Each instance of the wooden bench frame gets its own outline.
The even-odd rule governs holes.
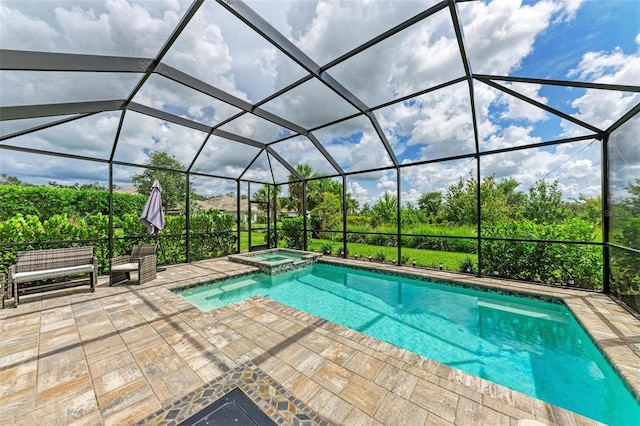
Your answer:
[[[89,285],[91,292],[94,292],[97,281],[98,264],[97,259],[93,254],[93,247],[75,247],[71,248],[24,251],[18,252],[16,263],[9,268],[8,285],[9,297],[14,296],[14,307],[18,307],[20,294],[60,289],[62,287],[68,287],[69,281],[76,285]],[[49,283],[45,282],[33,284],[27,287],[26,284],[49,279],[51,278],[68,278],[66,283],[62,282]],[[76,280],[70,281],[70,278],[89,274],[89,282]]]

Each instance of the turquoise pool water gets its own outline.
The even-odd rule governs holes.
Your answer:
[[[185,290],[178,293],[201,309],[207,311],[256,295],[260,295],[388,342],[424,356],[611,425],[637,425],[640,418],[640,405],[565,306],[524,298],[519,298],[445,285],[316,263],[311,267],[274,276],[257,274]]]
[[[276,252],[268,253],[253,255],[246,256],[252,259],[257,260],[268,262],[277,262],[283,260],[291,259],[298,260],[303,257],[299,254],[290,252],[282,251],[278,251]]]

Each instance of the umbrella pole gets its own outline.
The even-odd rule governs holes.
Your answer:
[[[166,271],[166,267],[158,267],[158,265],[156,268],[156,272],[162,272]],[[158,243],[159,232],[157,230],[155,234],[156,239],[156,243]],[[162,248],[163,258],[165,257],[164,254],[164,247],[162,244]],[[159,244],[158,244],[159,246],[161,245]]]

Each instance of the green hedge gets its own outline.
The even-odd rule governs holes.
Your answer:
[[[85,218],[92,215],[99,214],[109,215],[109,192],[104,190],[61,188],[42,186],[32,186],[0,185],[0,221],[6,220],[20,213],[24,216],[33,215],[43,220],[58,215],[78,216]],[[120,217],[129,213],[142,211],[148,196],[137,194],[129,194],[113,193],[113,216]]]
[[[93,245],[102,272],[108,271],[109,262],[108,243],[108,233],[109,225],[108,216],[100,214],[91,215],[85,220],[64,214],[56,214],[42,221],[35,215],[23,215],[19,213],[0,223],[0,272],[6,273],[10,265],[14,264],[18,251]],[[129,254],[134,244],[158,244],[158,263],[164,265],[186,262],[186,216],[167,216],[165,227],[159,235],[150,235],[137,214],[125,214],[116,221],[122,226],[118,231],[119,237],[114,238],[113,256]],[[222,256],[235,251],[236,235],[232,230],[233,218],[214,212],[204,214],[192,215],[190,219],[191,241],[191,261]]]
[[[523,242],[482,240],[482,266],[485,274],[491,274],[495,271],[499,276],[518,279],[548,283],[569,283],[571,279],[575,286],[593,289],[602,289],[603,275],[602,277],[603,266],[602,247],[595,245],[540,242]],[[485,237],[539,240],[595,241],[596,233],[593,225],[581,219],[568,219],[558,224],[541,224],[528,220],[522,220],[496,223],[483,232]]]

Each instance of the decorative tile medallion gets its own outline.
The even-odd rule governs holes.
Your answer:
[[[264,412],[279,425],[308,426],[330,426],[329,422],[318,415],[305,404],[295,397],[272,378],[253,364],[249,363],[229,371],[217,379],[186,395],[180,399],[139,421],[135,425],[159,425],[176,426],[238,387],[242,391]]]

